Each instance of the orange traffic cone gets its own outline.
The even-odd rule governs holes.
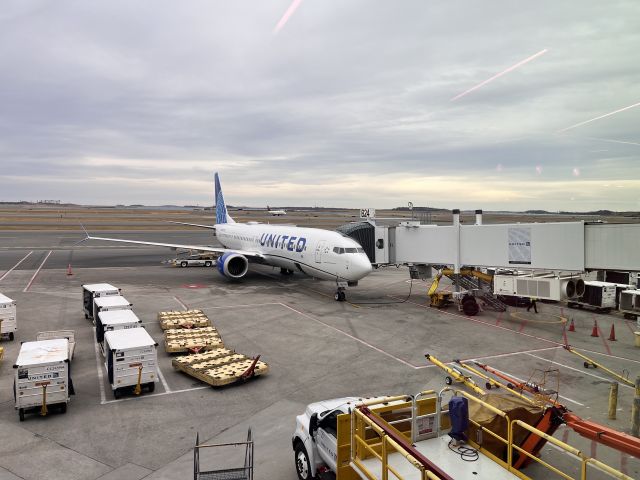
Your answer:
[[[67,272],[67,276],[69,276],[73,275],[71,264],[68,264]]]
[[[610,335],[608,339],[610,341],[616,341],[615,334],[615,328],[613,323],[611,326],[611,328]]]
[[[574,332],[576,331],[575,329],[574,320],[572,317],[568,330],[570,332]]]
[[[591,335],[593,337],[599,337],[598,331],[597,320],[594,320],[594,324]]]

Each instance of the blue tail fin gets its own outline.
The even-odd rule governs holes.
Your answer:
[[[215,183],[215,194],[216,216],[216,224],[235,223],[233,219],[228,215],[219,179],[217,171],[214,175]]]

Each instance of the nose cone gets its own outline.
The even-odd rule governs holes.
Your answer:
[[[350,275],[352,278],[352,280],[358,280],[368,275],[372,270],[372,266],[368,258],[365,254],[359,254],[353,259],[349,268]]]

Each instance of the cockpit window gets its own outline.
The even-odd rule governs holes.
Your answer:
[[[357,248],[345,248],[346,253],[357,253]]]
[[[357,249],[358,253],[365,253],[364,249],[360,247],[358,248]]]

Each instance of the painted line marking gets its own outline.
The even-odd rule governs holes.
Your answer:
[[[183,302],[182,302],[180,298],[176,296],[172,297],[175,299],[177,303],[179,303],[184,310],[189,310],[188,306]]]
[[[521,324],[520,329],[519,327],[518,333],[522,333],[528,323],[528,320],[524,320]]]
[[[27,285],[23,290],[23,292],[25,292],[29,291],[29,290],[40,271],[41,270],[51,254],[52,254],[52,250],[50,250],[46,256],[41,264],[35,272]]]
[[[99,385],[101,400],[101,404],[104,404],[106,401],[105,389],[104,384],[104,376],[102,370],[102,363],[100,360],[101,356],[99,350],[96,334],[96,329],[94,325],[93,329],[94,335],[94,347],[98,377],[99,381]]]
[[[33,253],[33,250],[28,253],[10,269],[8,270],[0,277],[0,281],[1,281],[20,265],[21,263]]]
[[[610,355],[612,354],[611,349],[608,343],[603,334],[602,330],[601,330],[599,325],[597,325],[597,329],[603,344],[606,350],[608,355]]]
[[[209,389],[213,387],[208,386],[202,386],[185,389],[149,394],[142,395],[138,396],[134,396],[102,402],[102,404],[110,404],[128,401],[134,400],[138,400],[161,396],[177,394],[200,390],[205,389]]]
[[[525,383],[527,381],[512,374],[502,370],[500,370],[494,367],[491,367],[495,370],[519,381],[519,382]],[[561,395],[557,395],[561,398],[566,400],[570,402],[584,407],[586,405],[575,400],[568,397]],[[531,353],[529,352],[522,352],[525,353]]]
[[[160,380],[164,388],[167,393],[171,393],[172,391],[168,385],[164,376],[158,364],[157,367],[157,373]]]
[[[635,330],[631,326],[631,322],[626,320],[625,319],[624,323],[632,333],[635,333]],[[1,277],[0,279],[1,281]]]
[[[582,370],[573,367],[551,360],[540,357],[531,353],[526,354],[543,361],[555,364],[562,367],[593,377],[606,382],[611,383],[613,380]],[[620,386],[625,387],[630,389],[634,389],[634,387],[621,383],[619,383]]]

